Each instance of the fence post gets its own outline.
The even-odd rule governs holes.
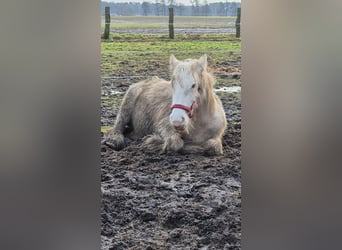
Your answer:
[[[240,32],[241,20],[240,22],[241,18],[241,8],[239,8],[241,7],[237,8],[237,18],[235,23],[236,29],[236,37],[239,38],[240,36]]]
[[[173,8],[169,8],[169,37],[170,39],[174,39],[174,15]]]
[[[111,23],[110,16],[110,8],[111,7],[107,6],[105,8],[105,27],[104,34],[103,38],[105,39],[109,39],[110,27],[110,21]]]

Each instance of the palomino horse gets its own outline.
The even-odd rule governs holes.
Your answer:
[[[148,148],[155,150],[159,148],[163,152],[174,152],[201,153],[209,155],[218,155],[223,153],[221,140],[227,125],[225,114],[221,101],[213,91],[213,87],[215,80],[213,76],[207,70],[207,55],[203,55],[199,60],[187,59],[183,61],[178,60],[171,54],[170,61],[171,81],[167,81],[157,77],[136,83],[130,86],[123,100],[113,129],[106,134],[103,143],[116,150],[119,150],[126,146],[125,137],[135,140],[141,138],[145,137],[144,145]]]

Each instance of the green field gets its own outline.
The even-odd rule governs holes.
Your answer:
[[[208,63],[213,67],[239,63],[239,59],[241,48],[241,40],[232,35],[176,35],[174,39],[170,40],[167,35],[120,34],[113,34],[112,32],[110,39],[101,43],[101,71],[102,75],[116,74],[125,75],[139,75],[148,73],[148,75],[164,75],[168,69],[168,62],[170,54],[173,54],[181,59],[190,58],[197,58],[204,54],[208,54]]]
[[[163,29],[168,28],[168,23],[140,23],[142,24],[136,23],[111,23],[111,29]],[[175,29],[176,28],[191,28],[189,27],[195,28],[199,28],[203,27],[208,28],[234,28],[235,24],[231,23],[223,24],[211,24],[191,23],[178,23],[174,24]],[[104,30],[105,25],[103,22],[101,25],[101,29]]]

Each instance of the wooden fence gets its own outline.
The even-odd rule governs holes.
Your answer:
[[[105,8],[105,27],[103,37],[105,39],[109,39],[110,29],[111,18],[110,13],[110,8],[111,7],[107,6]],[[168,25],[169,31],[169,37],[170,39],[174,39],[174,10],[173,8],[169,8],[169,21]],[[236,36],[238,39],[241,35],[240,36],[241,20],[241,8],[237,8],[237,17],[235,21],[235,29]]]
[[[104,34],[103,38],[105,39],[109,39],[110,29],[110,21],[111,23],[110,16],[110,8],[111,7],[107,6],[105,8],[105,27]]]

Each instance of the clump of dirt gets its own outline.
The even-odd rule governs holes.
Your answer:
[[[241,69],[237,67],[229,66],[225,66],[227,67],[222,67],[214,68],[216,69],[212,72],[215,74],[222,75],[224,75],[233,79],[240,79],[241,77]]]
[[[239,93],[223,93],[220,97],[224,106],[229,124],[223,139],[224,155],[216,157],[207,157],[199,155],[163,154],[156,152],[145,152],[141,141],[133,141],[121,151],[115,151],[104,146],[101,151],[101,188],[102,192],[101,215],[101,231],[102,249],[233,249],[241,249],[241,137],[241,106]],[[110,120],[102,123],[113,123],[116,115],[116,111],[106,118]]]

